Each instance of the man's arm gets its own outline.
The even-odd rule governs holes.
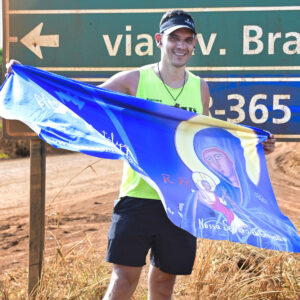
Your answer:
[[[135,69],[136,70],[132,70],[121,72],[116,74],[110,78],[105,82],[99,86],[103,88],[111,90],[129,95],[134,96],[136,95],[139,79],[139,70]]]

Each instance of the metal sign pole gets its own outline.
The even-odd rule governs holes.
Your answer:
[[[36,139],[31,139],[30,142],[30,226],[29,249],[29,266],[28,289],[28,295],[35,296],[37,287],[41,278],[41,274],[43,261],[44,241],[45,227],[45,176],[46,170],[45,165],[46,159],[45,148],[45,144],[42,140]]]

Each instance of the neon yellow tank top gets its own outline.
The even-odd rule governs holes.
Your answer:
[[[152,67],[154,65],[148,65],[140,68],[140,77],[136,95],[137,97],[168,105],[173,106],[177,103],[176,107],[201,114],[203,113],[203,109],[202,104],[200,88],[200,78],[188,71],[188,79],[181,93],[176,102],[172,98],[164,86],[163,83],[155,73]],[[131,168],[127,162],[124,162],[123,176],[120,191],[120,197],[127,196],[150,199],[155,199],[159,200],[160,198],[156,191],[146,182]],[[168,88],[172,95],[176,97],[182,88],[174,89],[168,86]]]

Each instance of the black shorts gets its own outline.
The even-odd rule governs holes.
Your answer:
[[[144,266],[147,253],[151,249],[150,259],[152,264],[164,272],[172,274],[182,275],[191,274],[196,252],[196,238],[189,233],[173,224],[168,218],[160,200],[155,200],[129,197],[125,196],[119,201],[114,208],[111,225],[108,235],[108,248],[106,260],[109,262],[122,265],[139,267]]]

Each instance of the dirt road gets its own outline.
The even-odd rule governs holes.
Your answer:
[[[45,255],[49,255],[56,246],[57,242],[67,248],[88,236],[95,247],[105,250],[107,232],[114,200],[117,199],[122,170],[122,161],[104,160],[76,153],[76,154],[55,155],[47,157],[46,207],[47,223]],[[0,269],[4,270],[27,265],[28,248],[29,196],[29,158],[0,161],[0,207],[1,211],[0,224]],[[281,210],[300,228],[300,143],[278,143],[275,153],[268,156],[268,167],[275,194]]]
[[[86,232],[97,247],[106,247],[106,236],[109,224],[114,199],[118,198],[118,189],[121,178],[122,161],[103,160],[80,154],[68,154],[47,157],[46,174],[46,213],[47,217],[46,248],[46,256],[56,244],[53,234],[66,247],[84,238]],[[0,193],[1,197],[0,204],[1,213],[0,224],[0,270],[27,264],[29,209],[29,158],[3,161],[0,162]]]

